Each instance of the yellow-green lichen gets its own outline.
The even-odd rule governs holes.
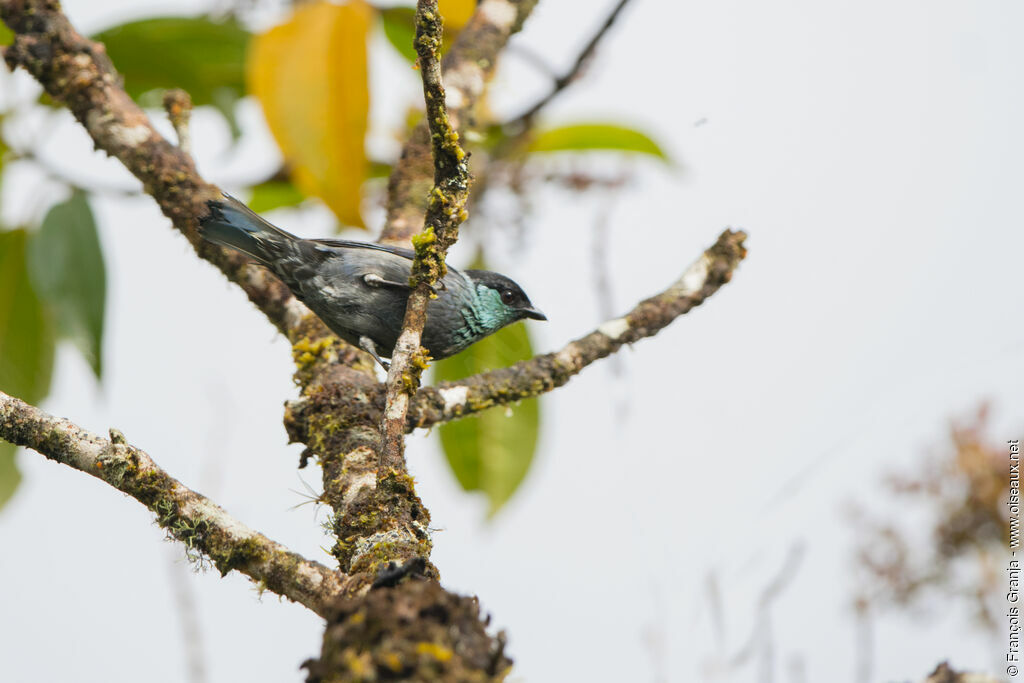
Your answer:
[[[441,662],[447,662],[452,658],[453,652],[450,648],[431,642],[421,642],[416,644],[416,653],[423,655],[427,655]]]

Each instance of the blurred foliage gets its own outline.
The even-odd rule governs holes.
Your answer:
[[[252,194],[248,203],[249,207],[255,212],[260,213],[279,208],[295,206],[305,200],[305,196],[289,181],[271,179],[252,186]]]
[[[516,491],[528,472],[536,451],[540,422],[539,399],[528,399],[514,407],[490,409],[476,415],[443,425],[439,429],[440,441],[447,460],[461,486],[468,491],[481,491],[489,501],[489,516],[493,516]],[[506,327],[454,356],[436,363],[435,381],[454,381],[489,370],[508,366],[533,356],[528,327],[520,322]],[[470,268],[487,269],[483,261],[478,259]]]
[[[361,0],[352,0],[344,5],[316,2],[298,5],[288,20],[253,39],[247,69],[250,89],[261,102],[267,122],[290,168],[296,185],[304,195],[319,197],[332,209],[342,224],[363,227],[360,209],[361,189],[367,170],[364,142],[369,110],[367,43],[372,17],[372,8]]]
[[[35,290],[53,313],[58,335],[72,341],[80,350],[99,380],[102,370],[102,344],[106,291],[105,267],[98,233],[91,209],[84,193],[76,190],[70,199],[52,207],[45,217],[39,230],[33,234],[28,246],[28,268]]]
[[[236,20],[215,21],[208,17],[163,17],[140,20],[116,26],[96,34],[93,38],[103,43],[109,56],[124,79],[124,87],[130,96],[148,106],[161,106],[159,93],[147,98],[147,94],[168,88],[180,88],[188,92],[195,106],[212,105],[224,115],[235,137],[240,134],[234,113],[235,104],[245,93],[245,61],[250,35]]]
[[[1006,443],[993,443],[987,435],[988,407],[983,405],[968,422],[951,424],[949,442],[941,452],[927,456],[913,474],[894,474],[887,479],[886,488],[895,501],[927,514],[930,530],[922,534],[920,529],[908,531],[898,526],[899,521],[873,519],[858,509],[856,520],[860,526],[860,539],[856,557],[864,588],[856,601],[859,609],[921,606],[941,603],[943,612],[948,612],[951,599],[966,600],[983,626],[995,630],[998,620],[997,596],[1004,579],[1003,558],[1011,536],[1007,504],[1009,493],[1009,452]]]
[[[248,182],[252,208],[259,212],[299,205],[312,196],[324,201],[342,225],[363,227],[363,203],[383,201],[383,183],[397,159],[368,160],[364,148],[369,122],[369,40],[378,29],[409,61],[414,61],[414,11],[409,5],[378,10],[363,0],[336,3],[316,0],[296,4],[282,23],[254,37],[237,18],[161,16],[130,21],[95,34],[123,78],[126,91],[143,106],[160,107],[162,90],[179,87],[189,93],[196,107],[213,106],[225,116],[235,142],[242,135],[235,118],[235,104],[246,95],[256,96],[284,159],[284,170],[261,182]],[[38,165],[44,174],[74,190],[70,199],[50,206],[41,223],[16,230],[0,228],[0,389],[34,402],[43,399],[49,389],[56,337],[73,341],[99,379],[101,375],[106,278],[103,255],[88,197],[102,188],[75,187],[38,160],[30,142],[3,139],[7,131],[0,126],[0,161],[13,157]],[[595,150],[670,160],[659,145],[645,133],[612,123],[583,123],[539,130],[503,122],[488,106],[486,94],[474,111],[476,130],[464,134],[475,177],[473,213],[496,229],[520,221],[529,209],[528,194],[539,184],[574,191],[614,191],[629,180],[622,172],[610,178],[595,174],[580,153]],[[526,476],[536,448],[540,420],[538,401],[528,400],[509,412],[495,410],[440,428],[441,442],[461,486],[487,495],[492,515],[508,500]],[[438,379],[454,379],[532,356],[527,327],[517,323],[437,366]],[[476,0],[440,0],[445,25],[444,48],[449,47],[476,10]],[[0,503],[11,495],[19,480],[10,446],[0,443]],[[480,201],[494,189],[508,190],[520,203],[512,212],[502,208],[489,217]],[[532,164],[557,152],[580,160],[576,166]],[[35,101],[11,104],[0,116],[49,102],[45,95]],[[0,43],[10,43],[12,34],[0,24]],[[52,186],[35,203],[46,209]],[[422,102],[417,102],[411,122],[422,119]],[[407,127],[394,132],[405,140]]]
[[[55,344],[55,333],[52,316],[40,300],[31,282],[27,260],[28,231],[23,229],[0,231],[0,390],[31,403],[37,402],[47,394],[50,384]]]
[[[50,385],[55,349],[55,336],[51,316],[37,296],[30,279],[26,256],[29,233],[24,229],[0,231],[0,390],[31,403],[37,402],[47,394]],[[0,443],[0,508],[11,498],[21,479],[14,461],[15,449],[11,444]]]
[[[647,135],[637,130],[613,124],[599,123],[580,123],[535,132],[527,148],[527,153],[601,151],[613,151],[642,154],[652,156],[670,164],[670,159],[657,143]]]
[[[385,36],[394,48],[410,63],[414,63],[417,59],[417,54],[414,47],[415,29],[415,10],[410,7],[393,7],[380,10],[382,26]]]
[[[0,440],[0,509],[2,509],[11,498],[21,482],[22,477],[15,461],[15,455],[18,448],[12,444]]]
[[[416,63],[417,57],[414,45],[415,33],[415,9],[411,7],[391,7],[379,10],[382,26],[385,36],[394,48],[410,63]],[[444,30],[442,52],[447,51],[458,32],[470,19],[476,7],[476,0],[439,0],[439,8],[444,21]]]

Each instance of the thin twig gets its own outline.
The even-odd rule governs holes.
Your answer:
[[[182,89],[175,88],[166,91],[163,98],[163,103],[165,110],[178,138],[178,146],[186,155],[191,155],[191,136],[189,124],[193,105],[190,95]]]
[[[512,35],[518,32],[538,0],[482,0],[468,23],[460,32],[443,61],[448,116],[454,131],[464,131],[471,123],[472,113],[494,70],[498,57]],[[408,242],[412,235],[420,231],[424,224],[424,199],[430,190],[431,166],[431,140],[427,125],[430,121],[429,114],[426,122],[421,122],[410,136],[389,178],[387,194],[387,219],[380,241],[399,244]]]
[[[343,592],[348,582],[347,576],[305,558],[245,526],[207,498],[189,489],[158,467],[146,453],[128,444],[119,431],[111,430],[109,441],[91,433],[63,418],[58,418],[0,391],[0,438],[16,445],[28,447],[49,458],[102,480],[139,501],[156,514],[156,521],[173,538],[183,543],[190,556],[208,560],[224,575],[233,570],[239,571],[264,588],[305,606],[321,616],[326,616],[329,607]]]
[[[656,334],[676,319],[701,304],[730,280],[735,269],[746,254],[744,232],[726,230],[679,279],[663,292],[640,303],[623,317],[607,321],[589,334],[571,342],[559,351],[535,357],[509,367],[483,373],[455,382],[446,382],[419,390],[413,398],[409,410],[406,428],[428,427],[476,413],[495,406],[510,404],[545,393],[563,385],[589,365],[639,340]]]
[[[615,22],[629,0],[620,0],[606,19],[580,53],[571,68],[562,76],[555,79],[550,91],[543,97],[521,114],[507,122],[504,126],[514,130],[519,130],[528,128],[539,111],[545,107],[567,87],[579,77],[595,51],[600,42]]]
[[[415,46],[418,55],[434,162],[434,184],[430,194],[423,232],[412,238],[416,252],[410,281],[414,286],[408,300],[402,331],[395,345],[386,385],[386,406],[381,426],[381,440],[377,476],[379,480],[392,471],[405,472],[404,450],[405,420],[410,397],[418,387],[422,370],[427,366],[425,354],[420,345],[428,303],[433,295],[433,286],[446,274],[445,255],[458,236],[458,227],[465,220],[470,181],[466,154],[462,149],[448,116],[439,58],[442,36],[442,21],[436,0],[419,0],[417,5]]]

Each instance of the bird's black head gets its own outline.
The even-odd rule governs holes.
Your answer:
[[[547,320],[546,316],[540,311],[534,307],[525,293],[519,285],[504,275],[485,270],[467,270],[463,273],[472,280],[479,290],[483,287],[490,291],[488,306],[501,318],[509,318],[500,324],[504,324],[524,318],[529,318],[537,320]]]

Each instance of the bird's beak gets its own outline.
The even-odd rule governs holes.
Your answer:
[[[531,307],[532,308],[523,308],[519,311],[526,317],[537,320],[546,321],[547,319],[546,315],[540,311],[536,309]]]

